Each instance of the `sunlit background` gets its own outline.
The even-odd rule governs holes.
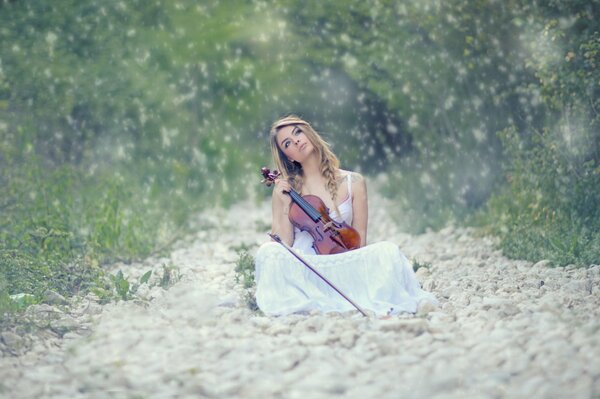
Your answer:
[[[417,233],[451,224],[480,226],[482,232],[499,236],[505,255],[533,260],[549,259],[556,264],[588,265],[600,262],[600,71],[600,1],[411,0],[403,1],[102,1],[88,0],[2,1],[0,5],[0,307],[8,305],[7,294],[38,293],[50,287],[65,294],[102,286],[102,263],[143,258],[187,231],[190,216],[207,207],[224,207],[248,197],[257,202],[267,198],[270,192],[260,185],[259,167],[271,164],[267,137],[271,122],[290,112],[307,119],[331,143],[343,166],[377,179],[381,193],[398,205],[389,211],[407,232]]]

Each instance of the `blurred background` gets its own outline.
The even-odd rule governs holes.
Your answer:
[[[505,255],[530,260],[550,259],[555,265],[600,263],[600,0],[497,1],[491,0],[322,1],[60,0],[31,2],[2,0],[0,12],[0,308],[13,306],[9,295],[27,293],[37,298],[48,289],[67,295],[104,286],[102,263],[139,259],[160,250],[189,229],[190,215],[207,208],[227,206],[248,196],[257,203],[271,195],[260,183],[259,166],[271,165],[268,141],[269,125],[279,117],[292,112],[308,120],[330,142],[344,167],[378,179],[381,194],[396,201],[392,214],[405,231],[419,233],[451,224],[478,226],[483,233],[498,236]]]

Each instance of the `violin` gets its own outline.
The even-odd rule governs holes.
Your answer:
[[[359,248],[361,240],[360,235],[356,230],[344,222],[338,222],[332,219],[329,215],[329,210],[323,201],[318,196],[312,195],[308,195],[302,196],[293,189],[287,193],[292,199],[288,216],[291,223],[300,230],[309,232],[313,239],[313,248],[317,254],[336,254]],[[262,182],[270,187],[281,174],[277,170],[271,171],[268,168],[264,167],[260,169],[264,178]],[[333,228],[325,228],[324,225],[329,223]]]

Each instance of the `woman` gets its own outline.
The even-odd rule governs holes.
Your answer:
[[[327,144],[311,126],[308,122],[292,115],[274,122],[270,134],[271,149],[275,164],[282,175],[275,182],[272,198],[272,233],[277,235],[362,308],[371,310],[380,315],[388,315],[403,312],[416,312],[420,302],[427,301],[435,304],[437,300],[432,295],[422,290],[407,259],[395,244],[386,241],[366,246],[368,213],[366,182],[360,174],[340,169],[338,160]],[[266,314],[277,315],[318,310],[325,312],[354,310],[353,306],[295,258],[280,244],[272,242],[261,245],[256,255],[256,298],[258,306]],[[288,217],[292,198],[286,193],[293,189],[303,195],[313,194],[322,199],[330,211],[330,217],[339,222],[344,221],[358,231],[361,237],[360,248],[339,254],[327,255],[317,255],[314,249],[312,236],[307,232],[294,227]]]

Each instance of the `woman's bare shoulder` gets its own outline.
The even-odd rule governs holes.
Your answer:
[[[349,174],[352,183],[363,182],[365,181],[364,177],[360,173],[353,171],[339,169],[340,176],[340,180],[342,180],[346,179]]]

